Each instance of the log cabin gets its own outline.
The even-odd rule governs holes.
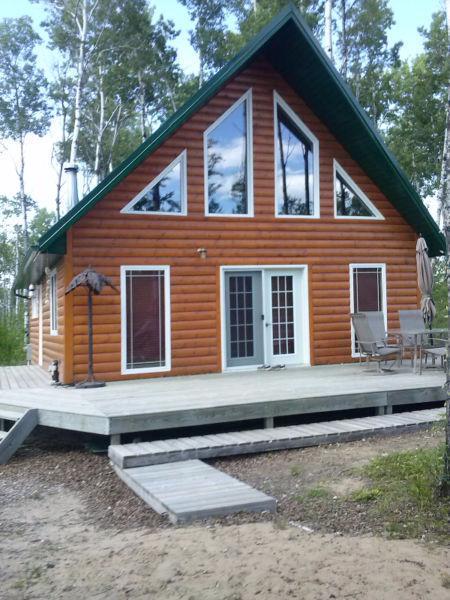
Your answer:
[[[21,289],[36,286],[30,309],[30,336],[33,363],[46,366],[57,358],[63,383],[79,382],[86,377],[88,354],[87,295],[83,288],[67,296],[64,290],[75,274],[90,266],[109,277],[118,290],[108,289],[94,299],[94,360],[96,376],[106,381],[217,372],[273,365],[313,365],[350,362],[358,357],[348,313],[358,310],[382,310],[389,325],[396,326],[398,310],[418,307],[415,243],[419,234],[425,237],[432,257],[445,253],[445,242],[429,212],[359,104],[297,12],[291,5],[282,11],[234,59],[225,66],[114,171],[45,233],[27,255],[15,287]]]

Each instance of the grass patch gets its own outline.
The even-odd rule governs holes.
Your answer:
[[[293,477],[298,477],[301,473],[302,470],[301,470],[300,466],[296,465],[295,465],[291,467],[290,472]]]
[[[376,458],[363,468],[362,473],[372,481],[373,487],[358,492],[353,495],[352,500],[373,503],[373,510],[384,518],[386,531],[390,537],[399,538],[427,536],[431,534],[448,538],[448,524],[450,503],[438,495],[439,482],[443,467],[443,445],[436,448],[394,453]]]
[[[381,497],[383,493],[379,488],[363,488],[365,489],[358,490],[351,494],[350,499],[355,502],[363,503],[367,503],[377,499]]]
[[[331,495],[331,491],[323,486],[318,486],[306,490],[304,494],[294,496],[294,500],[299,503],[309,502],[309,501],[313,500],[317,501],[330,499]]]

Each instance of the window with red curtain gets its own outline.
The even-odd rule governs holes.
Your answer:
[[[164,282],[165,271],[161,270],[127,270],[126,275],[126,369],[132,369],[162,367],[166,365],[165,331],[165,305]]]

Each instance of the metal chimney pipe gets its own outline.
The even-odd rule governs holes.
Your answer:
[[[67,193],[67,201],[68,211],[72,208],[77,204],[79,199],[78,196],[77,175],[78,171],[78,165],[69,163],[64,167],[64,170],[67,175],[67,182],[68,186]]]

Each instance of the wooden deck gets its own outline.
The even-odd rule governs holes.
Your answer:
[[[48,375],[37,367],[0,367],[0,408],[24,412],[32,407],[38,409],[39,424],[48,426],[107,435],[255,419],[271,419],[278,416],[374,407],[380,413],[391,411],[394,406],[443,401],[445,397],[443,371],[430,370],[419,376],[405,366],[394,374],[378,375],[357,364],[288,369],[279,371],[258,371],[175,377],[111,383],[104,388],[81,390],[70,387],[51,387]]]

